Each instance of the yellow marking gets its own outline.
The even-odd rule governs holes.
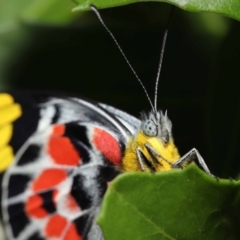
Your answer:
[[[0,150],[2,146],[3,148],[3,146],[8,144],[12,136],[13,131],[13,127],[12,124],[7,124],[3,126],[0,129]]]
[[[14,121],[22,115],[20,114],[22,114],[20,105],[16,103],[12,104],[3,108],[0,108],[0,125],[5,125],[3,124],[9,123]]]
[[[11,104],[15,101],[14,100],[12,96],[6,93],[2,93],[1,95],[0,93],[0,108]]]
[[[14,157],[13,151],[11,147],[9,146],[7,146],[1,149],[0,150],[0,172],[4,171],[5,170],[9,167],[10,164],[12,164]]]
[[[13,122],[22,115],[22,112],[21,107],[19,104],[15,103],[13,97],[9,94],[5,93],[1,93],[3,94],[0,94],[0,172],[5,170],[9,167],[12,162],[14,158],[14,155],[12,147],[8,145],[10,140],[11,140],[13,133],[13,127],[12,122]]]
[[[167,144],[164,144],[161,140],[156,137],[149,137],[145,135],[141,130],[134,138],[130,140],[125,151],[125,153],[122,161],[122,165],[123,171],[142,171],[137,155],[136,149],[139,147],[146,157],[151,164],[154,168],[156,172],[168,171],[172,169],[171,165],[161,158],[157,156],[158,162],[159,164],[155,163],[152,159],[151,155],[148,152],[145,146],[146,142],[147,143],[159,153],[163,157],[169,161],[171,163],[173,163],[177,161],[180,157],[180,156],[172,138],[171,138]],[[150,172],[150,169],[144,163],[144,166],[146,170],[146,172]]]

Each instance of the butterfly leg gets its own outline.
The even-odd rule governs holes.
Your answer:
[[[146,171],[145,165],[151,171],[149,172],[154,172],[156,171],[154,166],[152,162],[148,160],[148,159],[144,154],[139,147],[136,150],[137,155],[139,164],[140,164],[140,167],[143,173],[144,172]],[[161,155],[152,147],[148,144],[145,144],[145,147],[151,157],[151,158],[155,164],[158,164],[158,159],[159,157],[165,161],[170,165],[172,166],[172,163],[170,162]]]
[[[145,144],[145,146],[147,150],[151,157],[152,157],[153,161],[158,164],[159,163],[157,158],[156,157],[160,158],[166,162],[171,166],[172,166],[172,163],[170,162],[160,154],[151,146],[149,144]]]
[[[146,172],[147,169],[149,169],[149,171],[153,173],[154,171],[155,173],[155,169],[153,165],[144,154],[139,147],[136,150],[138,161],[140,165],[140,167],[142,171],[142,172]]]
[[[183,156],[172,165],[173,168],[180,168],[187,165],[195,159],[197,159],[198,162],[203,169],[208,175],[213,176],[207,166],[204,160],[200,154],[197,149],[194,148],[191,150]]]
[[[143,154],[140,149],[139,146],[136,150],[138,159],[142,172],[145,172],[144,162],[143,164],[144,161],[143,158]]]

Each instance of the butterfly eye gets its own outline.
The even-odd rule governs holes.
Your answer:
[[[152,136],[157,136],[157,132],[158,133],[156,124],[151,120],[147,120],[143,123],[142,128],[142,129],[145,135],[146,134],[148,136],[154,137]]]

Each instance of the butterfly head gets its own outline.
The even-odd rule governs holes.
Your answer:
[[[148,137],[155,137],[161,140],[163,144],[167,144],[172,136],[172,124],[170,120],[167,115],[167,110],[164,115],[162,111],[159,111],[155,113],[151,112],[147,115],[144,113],[142,114],[142,118],[141,131]]]
[[[142,114],[142,121],[140,129],[138,133],[130,140],[125,152],[123,160],[123,167],[124,171],[135,171],[156,172],[167,171],[172,169],[172,164],[177,161],[180,157],[177,149],[174,143],[172,135],[172,124],[170,120],[167,115],[167,112],[163,113],[162,111],[153,112],[153,111],[148,114]]]

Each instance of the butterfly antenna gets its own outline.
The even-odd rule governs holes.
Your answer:
[[[157,74],[155,86],[154,103],[154,107],[156,113],[157,111],[157,101],[158,91],[158,87],[160,76],[162,65],[163,59],[165,48],[168,32],[168,30],[171,18],[173,13],[174,7],[172,7],[172,8],[167,25],[166,30],[165,29],[163,40],[161,49],[160,56],[159,64]]]
[[[103,26],[109,34],[113,40],[120,51],[120,52],[124,58],[131,70],[137,79],[145,93],[148,100],[150,104],[153,111],[155,112],[155,110],[152,102],[145,87],[135,71],[127,58],[119,44],[115,37],[106,25],[103,20],[98,10],[94,5],[90,5],[91,10],[93,10],[96,15]]]

